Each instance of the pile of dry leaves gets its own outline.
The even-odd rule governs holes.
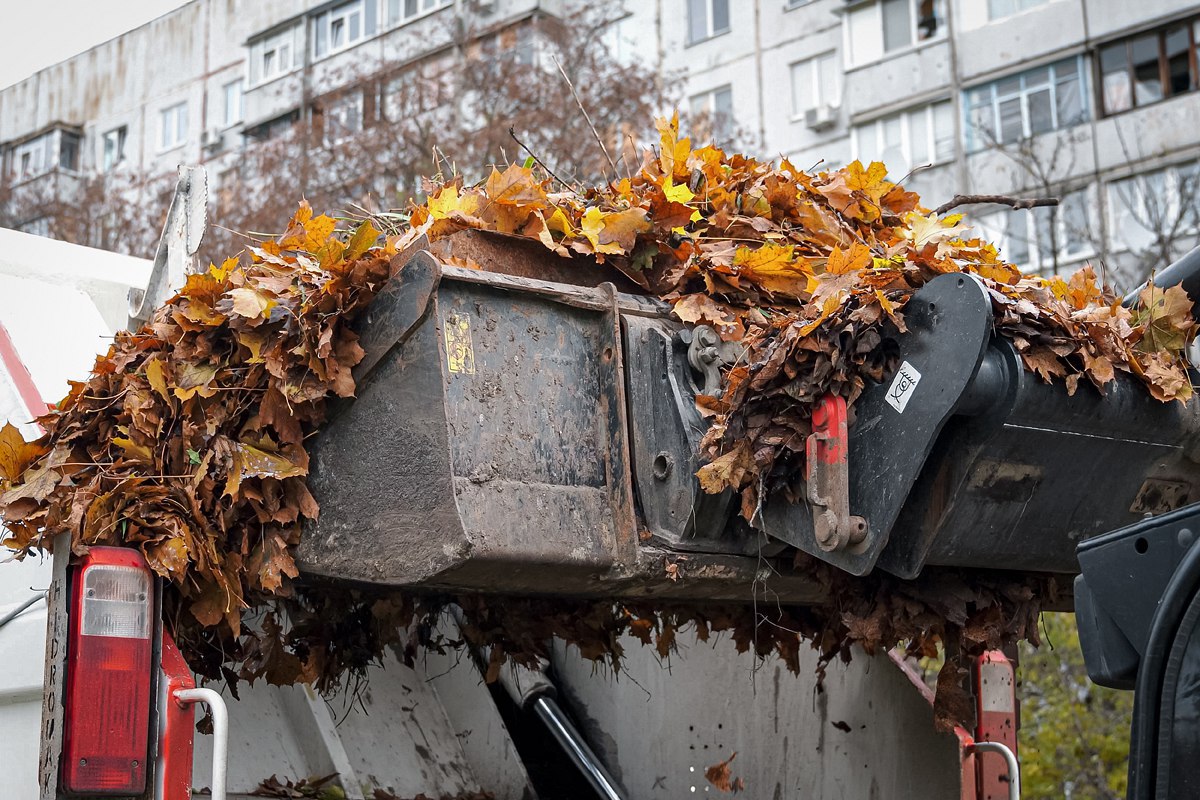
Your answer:
[[[936,576],[928,582],[959,581],[961,602],[941,608],[935,589],[884,578],[847,579],[811,568],[840,598],[833,610],[796,610],[790,624],[761,629],[750,609],[669,609],[590,601],[418,597],[301,583],[292,556],[304,518],[315,519],[319,508],[306,487],[306,438],[321,426],[328,399],[355,394],[351,368],[363,357],[352,324],[401,263],[392,257],[423,235],[435,241],[467,228],[534,238],[559,255],[580,257],[579,269],[615,268],[650,293],[670,302],[681,321],[713,324],[726,339],[743,341],[748,356],[726,373],[722,397],[703,401],[711,422],[700,479],[706,491],[739,490],[751,510],[758,494],[800,471],[811,403],[826,391],[853,399],[894,367],[894,330],[904,331],[903,306],[914,290],[943,272],[977,275],[993,299],[997,330],[1013,341],[1030,369],[1075,391],[1082,380],[1101,391],[1121,370],[1138,376],[1158,400],[1187,400],[1191,392],[1181,351],[1194,332],[1188,299],[1180,289],[1147,288],[1141,310],[1128,311],[1085,270],[1068,281],[1024,277],[954,217],[931,215],[913,194],[888,181],[880,163],[812,174],[689,143],[673,121],[662,121],[660,143],[635,173],[598,188],[567,187],[525,165],[513,165],[471,188],[458,179],[430,186],[428,200],[343,230],[303,205],[282,235],[195,276],[138,332],[120,334],[95,367],[42,422],[47,434],[27,445],[11,426],[0,432],[0,514],[9,531],[7,546],[24,555],[67,533],[76,553],[103,543],[137,547],[166,584],[164,616],[193,668],[205,675],[336,686],[346,674],[359,674],[390,645],[432,642],[433,620],[451,599],[469,611],[466,637],[518,658],[540,650],[539,636],[557,634],[579,644],[585,655],[619,662],[619,635],[630,632],[670,654],[678,626],[733,631],[738,647],[795,658],[799,630],[830,659],[857,642],[871,649],[906,641],[923,653],[946,637],[994,645],[1016,636],[1033,636],[1042,584],[991,577]]]

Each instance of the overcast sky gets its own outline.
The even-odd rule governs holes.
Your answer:
[[[0,0],[0,15],[6,35],[4,45],[0,49],[0,87],[6,87],[23,79],[45,67],[68,58],[151,20],[172,9],[185,4],[185,0],[53,0]]]

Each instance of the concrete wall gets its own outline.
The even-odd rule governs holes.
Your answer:
[[[1084,40],[1085,22],[1083,6],[1074,0],[1054,0],[993,22],[986,21],[986,13],[982,16],[968,12],[986,8],[986,4],[977,0],[958,0],[954,9],[963,11],[963,23],[956,31],[959,74],[962,82],[975,82],[997,74],[1011,71],[1016,67],[1063,54]]]

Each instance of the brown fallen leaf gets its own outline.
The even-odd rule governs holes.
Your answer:
[[[736,792],[744,789],[744,784],[740,778],[734,779],[731,774],[731,765],[738,753],[734,751],[728,759],[708,767],[705,771],[705,779],[721,792]]]

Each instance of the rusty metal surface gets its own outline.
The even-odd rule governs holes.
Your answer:
[[[409,261],[360,331],[368,356],[355,374],[360,380],[357,398],[338,405],[313,444],[310,484],[321,506],[320,520],[307,528],[298,553],[303,572],[358,582],[465,591],[750,601],[772,571],[760,561],[753,535],[690,554],[670,550],[671,536],[641,541],[634,486],[632,449],[643,413],[638,394],[628,395],[622,322],[665,320],[658,304],[618,292],[612,284],[581,287],[441,265],[424,253]],[[771,577],[771,588],[781,600],[804,602],[819,600],[819,590],[807,580]],[[718,502],[706,524],[725,534],[730,508]],[[693,458],[694,446],[684,438],[679,458]],[[686,480],[694,483],[693,464],[686,464]]]
[[[444,260],[452,257],[474,262],[482,271],[585,287],[598,287],[605,283],[612,283],[622,292],[639,294],[640,289],[616,269],[597,264],[593,258],[564,258],[552,252],[539,242],[528,238],[487,231],[463,230],[435,243],[430,252]]]

